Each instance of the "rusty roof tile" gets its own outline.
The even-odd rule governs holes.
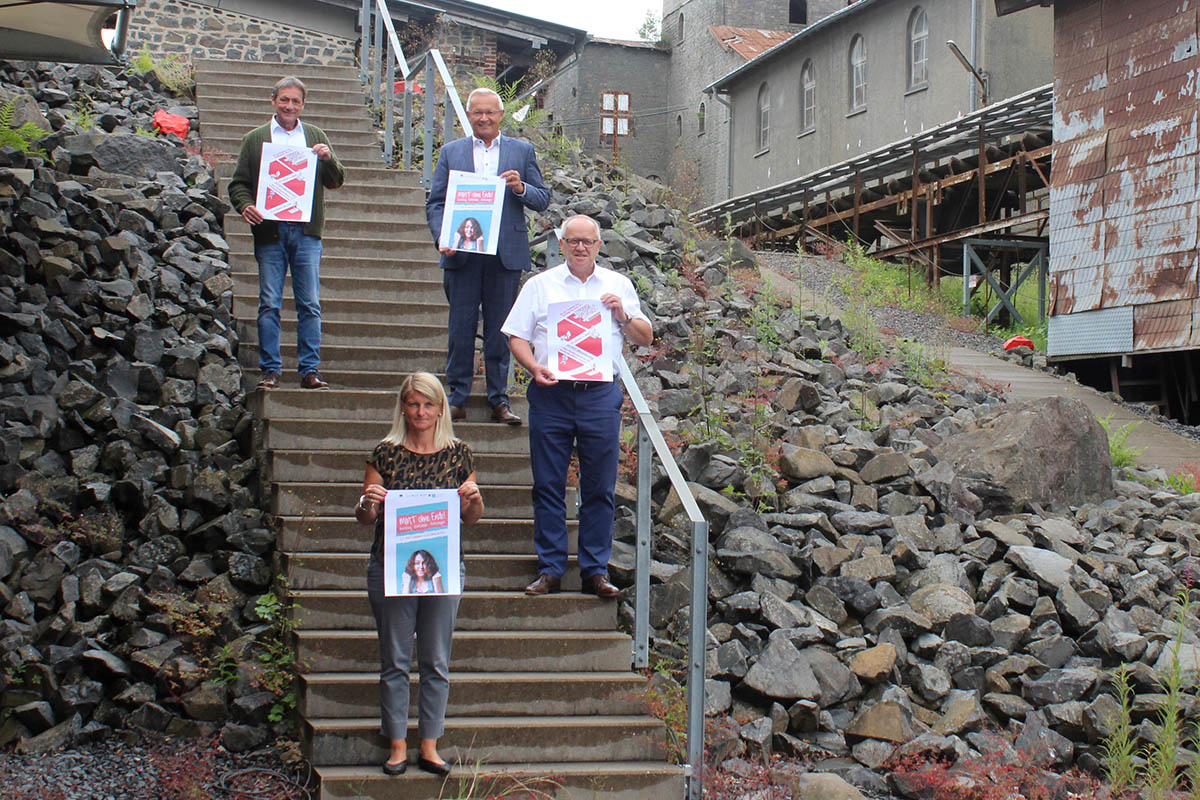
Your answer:
[[[792,37],[795,32],[769,30],[718,25],[714,25],[707,28],[723,49],[735,51],[746,62]]]

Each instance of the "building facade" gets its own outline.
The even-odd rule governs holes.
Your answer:
[[[979,108],[984,100],[979,82],[958,60],[946,43],[953,40],[968,61],[980,70],[987,83],[989,103],[1050,83],[1052,72],[1052,20],[1049,10],[1031,9],[1024,15],[998,18],[993,7],[982,0],[861,0],[817,21],[781,45],[713,83],[708,91],[730,105],[727,196],[735,196],[775,185],[905,138]]]

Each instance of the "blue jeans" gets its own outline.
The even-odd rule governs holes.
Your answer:
[[[568,546],[565,494],[566,479],[572,449],[578,453],[579,471],[578,565],[582,579],[606,572],[611,554],[615,506],[615,485],[618,469],[623,392],[617,382],[580,384],[565,381],[553,386],[542,386],[531,382],[527,390],[531,463],[533,475],[534,537],[538,558],[538,572],[561,578],[567,566]]]
[[[279,241],[255,246],[255,255],[259,268],[259,302],[257,320],[260,370],[282,373],[280,350],[280,315],[285,277],[290,266],[297,319],[297,348],[299,373],[303,375],[318,370],[320,362],[321,327],[321,310],[319,296],[319,268],[322,251],[322,239],[304,234],[303,223],[278,222]]]

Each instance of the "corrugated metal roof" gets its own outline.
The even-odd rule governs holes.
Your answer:
[[[724,50],[732,50],[747,61],[797,34],[787,31],[780,31],[717,25],[707,28]]]

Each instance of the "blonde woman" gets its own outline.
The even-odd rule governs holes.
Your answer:
[[[420,637],[419,668],[419,769],[438,775],[448,775],[450,767],[437,752],[437,742],[443,731],[449,684],[449,663],[452,637],[460,596],[440,595],[384,596],[382,507],[388,489],[458,489],[462,522],[469,525],[479,520],[484,509],[469,446],[454,437],[446,393],[438,379],[429,373],[415,373],[404,380],[400,388],[391,431],[374,449],[366,464],[362,494],[354,513],[359,524],[373,524],[376,530],[367,572],[368,594],[380,641],[381,667],[381,729],[391,746],[382,770],[389,775],[403,774],[407,768],[407,730],[410,687],[409,676],[415,634]]]

